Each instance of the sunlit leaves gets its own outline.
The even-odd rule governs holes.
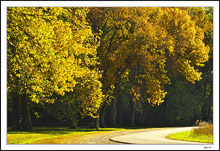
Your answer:
[[[172,57],[175,57],[175,63],[177,66],[177,70],[185,76],[187,80],[193,83],[201,79],[201,73],[197,71],[199,70],[194,68],[197,66],[203,66],[204,62],[208,61],[209,56],[208,55],[209,51],[209,47],[207,46],[203,43],[204,35],[204,30],[195,24],[195,23],[189,14],[190,13],[186,10],[182,10],[178,8],[165,8],[165,12],[161,19],[161,24],[168,32],[175,42],[175,46],[174,48],[175,52]]]
[[[89,95],[95,95],[84,101],[91,102],[90,108],[94,107],[94,110],[90,113],[94,113],[97,109],[102,100],[101,84],[98,80],[101,75],[96,67],[97,63],[96,50],[98,45],[95,43],[93,34],[90,27],[86,21],[86,15],[88,12],[88,8],[73,8],[51,7],[13,7],[8,9],[8,15],[7,13],[8,21],[7,29],[8,49],[8,74],[10,78],[8,84],[18,88],[21,93],[27,93],[32,101],[38,103],[44,101],[53,103],[55,99],[51,96],[55,93],[59,95],[64,96],[66,92],[73,92],[76,87],[77,83],[82,84],[80,88],[88,91],[86,87],[91,84],[94,85],[95,92],[89,92]],[[87,80],[96,81],[88,83]],[[17,78],[17,82],[12,79]]]
[[[98,8],[42,7],[35,8],[29,7],[18,7],[14,8],[8,8],[7,16],[8,62],[8,89],[13,90],[16,86],[20,93],[27,93],[30,99],[37,103],[44,101],[47,102],[54,102],[53,94],[59,95],[63,97],[67,94],[72,93],[73,98],[69,97],[73,101],[79,101],[82,114],[92,114],[96,112],[104,98],[106,101],[111,98],[113,91],[118,83],[124,78],[129,83],[129,76],[135,77],[130,93],[135,97],[134,100],[139,100],[140,96],[140,88],[146,85],[147,89],[148,102],[154,105],[162,103],[166,94],[165,85],[169,83],[173,73],[178,73],[184,75],[187,80],[193,83],[201,79],[201,73],[198,68],[205,65],[203,64],[208,61],[210,48],[204,44],[204,34],[211,36],[210,32],[212,29],[211,8],[205,8],[206,10],[199,8],[176,8],[138,7]],[[141,71],[132,71],[136,66]]]
[[[203,64],[209,60],[209,47],[205,45],[203,41],[204,37],[204,33],[209,27],[211,23],[203,9],[197,8],[153,8],[148,7],[146,8],[139,7],[135,8],[92,8],[90,12],[89,17],[94,32],[102,33],[100,46],[98,50],[98,54],[101,62],[100,67],[104,72],[103,83],[103,89],[107,91],[122,78],[128,77],[127,71],[138,65],[140,65],[143,71],[140,73],[129,72],[130,75],[139,76],[147,83],[138,83],[142,85],[147,85],[148,101],[153,105],[162,103],[166,93],[164,86],[170,82],[171,74],[178,73],[184,75],[187,80],[193,83],[201,79],[201,72],[199,72],[198,67],[205,65]],[[137,93],[133,87],[131,90],[135,97]],[[209,8],[211,13],[211,8]]]

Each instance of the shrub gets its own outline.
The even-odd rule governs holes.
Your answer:
[[[199,122],[198,125],[199,127],[194,129],[193,132],[195,134],[202,134],[209,135],[213,135],[213,124],[211,123],[206,122],[202,121],[203,122]]]

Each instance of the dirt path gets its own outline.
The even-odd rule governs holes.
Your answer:
[[[110,138],[118,136],[126,135],[131,134],[142,132],[153,131],[156,129],[140,129],[136,130],[131,130],[119,131],[109,132],[105,132],[95,133],[83,136],[78,137],[76,138],[70,139],[62,143],[67,144],[123,144],[125,143],[113,142],[115,141],[110,141]]]
[[[174,133],[182,131],[187,131],[192,129],[193,127],[181,127],[179,128],[156,128],[148,129],[128,130],[123,131],[105,132],[99,132],[70,139],[64,142],[64,144],[202,144],[204,143],[182,141],[172,140],[165,138],[165,136]]]
[[[166,138],[167,135],[174,133],[185,131],[189,131],[196,127],[172,127],[170,128],[156,129],[153,131],[138,132],[134,134],[130,134],[118,136],[112,137],[111,140],[118,142],[130,144],[206,144],[208,143],[191,142],[187,141],[183,141],[173,140]]]

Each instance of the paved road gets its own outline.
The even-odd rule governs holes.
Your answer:
[[[112,141],[128,144],[204,144],[206,143],[190,142],[184,141],[180,141],[168,139],[164,136],[166,136],[172,133],[175,133],[183,131],[189,131],[193,128],[196,128],[194,127],[180,127],[176,128],[165,128],[153,129],[149,131],[136,133],[135,134],[131,134],[119,136],[113,137],[109,139]]]

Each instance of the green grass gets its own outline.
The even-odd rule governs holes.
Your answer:
[[[176,133],[166,136],[167,138],[172,139],[186,141],[198,142],[207,143],[213,143],[213,135],[197,134],[193,133],[193,131],[183,131],[185,132],[180,132]]]
[[[81,136],[89,135],[94,133],[101,134],[114,131],[134,130],[134,128],[101,128],[97,131],[96,129],[92,129],[85,127],[74,129],[69,129],[66,127],[37,127],[33,129],[34,130],[29,132],[27,131],[13,131],[9,129],[11,128],[8,129],[7,138],[7,143],[10,144],[62,144],[69,140],[70,139],[78,138]],[[78,140],[80,144],[80,139],[78,139]]]

